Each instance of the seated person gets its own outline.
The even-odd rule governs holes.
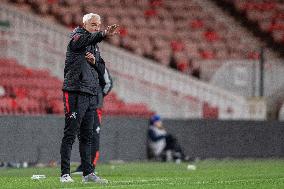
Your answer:
[[[186,161],[190,159],[183,153],[183,152],[180,145],[178,143],[177,139],[167,132],[163,125],[161,118],[159,115],[155,115],[153,116],[152,116],[149,122],[149,126],[147,136],[147,153],[148,159],[160,160],[165,161],[170,161],[175,160],[173,161],[179,162],[182,160]]]

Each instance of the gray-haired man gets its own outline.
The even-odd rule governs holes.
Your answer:
[[[96,44],[102,41],[106,36],[110,36],[116,34],[117,25],[108,26],[105,31],[100,31],[101,20],[99,15],[91,13],[85,15],[83,18],[83,27],[77,27],[71,34],[71,38],[67,48],[64,72],[64,81],[63,85],[65,114],[65,120],[64,135],[63,137],[60,151],[61,155],[61,173],[60,182],[73,182],[73,180],[70,176],[70,159],[72,147],[79,130],[80,134],[79,146],[83,172],[83,182],[88,182],[107,183],[107,180],[97,177],[94,173],[94,168],[92,164],[92,149],[93,125],[99,125],[99,119],[97,113],[99,81],[99,77],[94,65],[87,60],[86,58],[88,51],[97,56],[100,54],[97,52]],[[95,57],[95,60],[99,60],[99,57]]]

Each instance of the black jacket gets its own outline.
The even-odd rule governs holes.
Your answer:
[[[98,73],[95,67],[86,60],[85,56],[87,51],[88,51],[96,55],[96,62],[101,60],[99,52],[96,44],[102,41],[105,37],[104,33],[102,32],[91,33],[81,27],[76,27],[73,31],[70,36],[70,41],[67,47],[66,58],[65,62],[63,90],[66,91],[74,91],[88,93],[94,95],[98,95],[98,91],[100,86],[99,83]]]
[[[107,68],[106,68],[104,60],[101,57],[99,62],[98,60],[95,65],[96,70],[98,74],[99,80],[98,100],[98,108],[102,108],[103,106],[103,97],[107,95],[111,90],[113,86],[113,83],[112,78]]]

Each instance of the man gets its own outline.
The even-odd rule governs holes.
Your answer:
[[[177,139],[167,132],[163,125],[161,118],[159,115],[153,115],[150,119],[150,125],[148,131],[148,144],[147,146],[148,158],[151,159],[153,158],[157,160],[168,161],[176,160],[174,161],[178,164],[181,160],[188,161],[189,157],[184,154],[181,147],[178,142]]]
[[[98,92],[98,101],[97,112],[99,120],[99,125],[93,125],[93,129],[92,150],[92,162],[95,170],[96,164],[99,158],[99,153],[100,135],[100,131],[102,118],[103,98],[111,91],[112,87],[112,79],[107,68],[106,68],[104,60],[101,57],[101,60],[96,63],[95,63],[97,72],[99,76],[99,81],[100,85]],[[91,63],[95,62],[95,57],[92,53],[87,52],[86,59]],[[72,174],[82,174],[82,164],[80,164],[77,168]],[[79,139],[80,135],[78,135]]]
[[[105,31],[99,31],[101,23],[100,16],[96,14],[90,13],[83,16],[83,27],[77,27],[71,34],[71,38],[67,48],[64,72],[64,81],[63,86],[65,114],[65,125],[60,152],[61,154],[61,173],[60,182],[73,182],[73,180],[70,176],[70,157],[73,144],[79,129],[80,135],[79,144],[79,148],[83,172],[83,182],[107,183],[107,180],[97,177],[94,173],[94,168],[92,164],[92,149],[93,125],[99,125],[99,119],[97,113],[99,81],[97,72],[93,65],[88,62],[85,56],[88,56],[87,52],[92,52],[96,56],[100,54],[96,48],[96,44],[100,42],[108,36],[111,36],[117,33],[117,25],[108,26]],[[100,60],[97,56],[96,60]]]

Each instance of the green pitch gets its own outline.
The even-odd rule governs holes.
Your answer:
[[[81,184],[81,176],[73,176],[75,183],[60,184],[59,179],[59,168],[38,168],[16,169],[0,169],[0,189],[8,188],[15,189],[23,188],[32,189],[63,188],[74,189],[108,188],[131,189],[207,189],[221,189],[225,188],[230,189],[272,189],[276,188],[280,189],[284,189],[284,160],[224,160],[220,161],[214,160],[198,161],[196,170],[188,170],[185,163],[180,164],[168,163],[143,163],[107,164],[102,164],[97,167],[98,175],[111,181],[108,185],[88,184]],[[48,177],[43,180],[31,180],[32,174],[43,174]]]

